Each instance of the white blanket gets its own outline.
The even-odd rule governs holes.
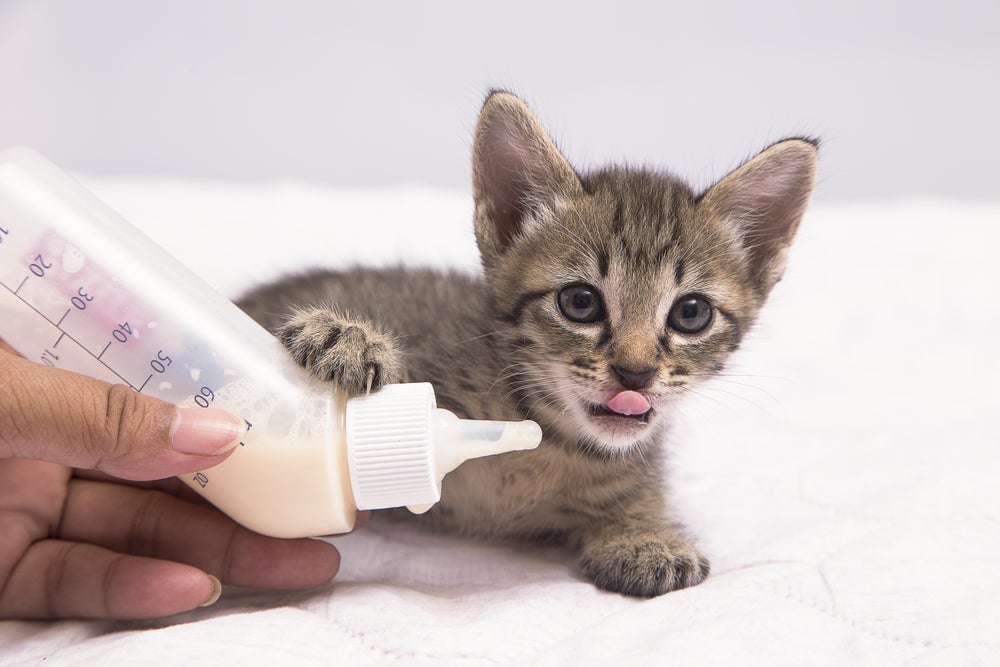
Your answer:
[[[342,570],[332,585],[296,595],[229,589],[215,606],[153,623],[0,621],[0,665],[125,664],[129,665],[336,664],[504,664],[995,665],[1000,663],[1000,336],[1000,205],[911,200],[815,206],[807,216],[791,257],[789,271],[726,376],[690,397],[669,446],[672,492],[681,513],[714,565],[710,578],[700,586],[644,601],[595,590],[574,568],[571,555],[557,549],[489,546],[374,522],[356,534],[336,539],[343,556]],[[286,183],[256,186],[86,179],[99,195],[227,295],[301,266],[404,263],[477,267],[467,195],[417,187],[342,191]]]

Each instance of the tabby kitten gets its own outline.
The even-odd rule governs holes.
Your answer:
[[[716,374],[744,336],[783,270],[786,252],[811,194],[816,166],[816,143],[806,139],[789,139],[772,145],[699,195],[667,173],[613,167],[581,175],[564,158],[525,103],[510,93],[495,92],[486,99],[476,129],[473,160],[474,226],[485,278],[425,270],[396,269],[306,273],[251,292],[240,305],[281,339],[295,359],[316,375],[357,393],[396,381],[431,381],[440,405],[463,417],[538,421],[545,435],[539,449],[468,461],[444,479],[442,499],[428,514],[411,518],[442,529],[480,537],[558,541],[578,550],[582,572],[600,588],[645,598],[700,583],[710,567],[668,512],[661,479],[662,443],[672,409],[688,390]]]

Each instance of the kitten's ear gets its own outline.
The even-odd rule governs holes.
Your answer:
[[[582,192],[582,186],[578,176],[547,134],[536,117],[522,100],[509,93],[498,91],[490,94],[481,111],[476,129],[473,151],[473,189],[476,205],[475,232],[483,257],[499,256],[523,229],[525,222],[533,216],[538,216],[555,207],[557,200]]]
[[[787,250],[805,210],[815,182],[817,158],[817,142],[807,139],[789,139],[774,144],[732,172],[708,190],[701,199],[699,208],[704,207],[710,215],[719,217],[736,228],[749,255],[753,276],[761,288],[767,292],[779,280],[784,267]]]

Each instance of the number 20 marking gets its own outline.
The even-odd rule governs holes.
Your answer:
[[[41,254],[40,254],[35,257],[35,262],[29,265],[29,269],[31,273],[38,277],[43,277],[47,269],[51,269],[54,265],[46,261]]]

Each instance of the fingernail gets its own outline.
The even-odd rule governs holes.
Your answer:
[[[240,438],[246,433],[246,424],[243,420],[223,410],[212,408],[178,408],[170,436],[173,450],[181,453],[200,455],[217,455],[222,454],[236,447]]]
[[[199,607],[205,607],[210,606],[216,602],[221,597],[222,589],[221,581],[216,577],[212,575],[208,575],[213,585],[212,593],[206,601],[199,605]]]

